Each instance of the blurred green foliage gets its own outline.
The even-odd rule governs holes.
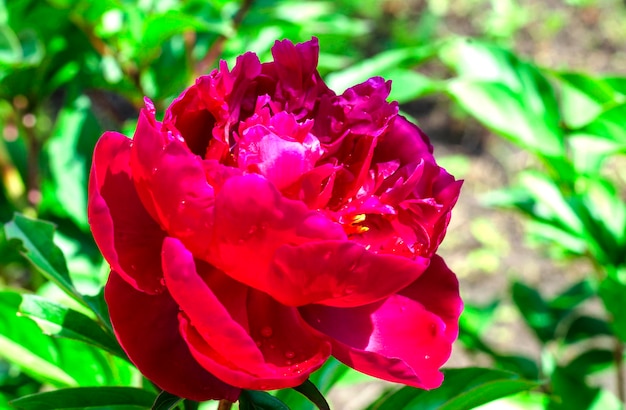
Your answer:
[[[461,321],[460,343],[468,353],[488,357],[495,369],[450,369],[442,389],[432,392],[392,388],[371,404],[369,409],[471,408],[505,396],[504,402],[524,408],[567,409],[618,409],[625,397],[624,348],[626,337],[626,176],[618,167],[626,149],[626,77],[547,68],[519,56],[512,48],[518,31],[531,26],[538,10],[536,2],[483,0],[409,1],[391,0],[339,1],[203,0],[0,0],[0,220],[4,225],[0,237],[0,408],[15,398],[17,408],[39,408],[44,401],[75,407],[87,406],[81,397],[96,406],[141,405],[156,399],[159,406],[195,406],[158,394],[126,359],[114,339],[100,291],[108,272],[89,232],[86,210],[88,173],[94,144],[104,130],[112,129],[131,134],[145,95],[154,101],[159,112],[198,76],[212,70],[221,58],[232,65],[236,56],[254,50],[265,61],[276,38],[304,41],[316,35],[321,43],[320,72],[337,92],[377,74],[393,81],[392,96],[409,113],[410,103],[427,97],[446,102],[457,118],[475,120],[534,159],[507,187],[486,196],[487,205],[514,209],[526,216],[528,235],[570,266],[586,259],[592,270],[584,280],[572,283],[564,276],[562,291],[553,297],[519,279],[512,281],[509,294],[483,306],[468,300]],[[500,352],[487,336],[502,304],[511,301],[540,347],[540,361],[521,352]],[[476,219],[470,228],[482,244],[481,253],[467,259],[497,269],[498,249],[508,249],[489,228],[490,220]],[[352,384],[363,379],[332,359],[311,378],[324,395],[336,384]],[[241,405],[280,408],[280,399],[294,408],[312,408],[312,404],[293,391],[282,391],[271,397],[250,392]],[[614,0],[608,7],[615,11],[600,29],[606,38],[625,38],[625,6]],[[547,15],[543,25],[529,30],[535,37],[555,35],[568,23],[559,9]],[[601,0],[566,1],[593,17]],[[112,390],[59,390],[43,396],[27,396],[47,389],[107,386]],[[591,380],[598,374],[610,374],[616,385],[612,390]],[[454,23],[464,24],[474,39],[454,35]],[[449,163],[468,170],[471,162],[465,157],[449,158]],[[592,316],[585,307],[595,304],[605,307]]]

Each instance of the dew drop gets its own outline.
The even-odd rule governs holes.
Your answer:
[[[356,287],[355,285],[351,285],[347,287],[346,287],[344,291],[345,296],[346,295],[350,295],[354,293],[356,289]]]
[[[430,356],[429,355],[425,355],[424,358],[425,360],[429,360],[430,358]]]
[[[273,334],[273,329],[269,326],[264,326],[260,331],[262,336],[268,338],[272,336]]]
[[[286,351],[284,354],[285,358],[289,359],[293,359],[295,356],[295,352],[291,351]],[[289,362],[288,364],[290,364]]]
[[[165,280],[162,276],[159,281],[160,285],[165,286],[166,282],[165,284]]]
[[[151,171],[152,173],[153,174],[157,172],[158,170],[158,168],[157,167],[153,167]]]

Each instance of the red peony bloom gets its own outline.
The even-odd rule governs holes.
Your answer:
[[[387,101],[391,83],[375,77],[336,96],[317,73],[318,45],[316,39],[302,44],[280,41],[272,49],[274,61],[262,64],[252,52],[239,57],[232,71],[222,62],[219,69],[200,78],[169,106],[162,122],[156,121],[153,105],[147,100],[132,140],[112,131],[104,134],[95,148],[89,193],[89,218],[95,240],[112,268],[105,293],[116,335],[128,355],[144,375],[169,392],[195,400],[222,398],[236,400],[240,388],[266,390],[298,386],[331,355],[353,368],[379,378],[427,389],[438,387],[443,377],[439,370],[450,355],[462,307],[457,279],[435,252],[443,238],[461,183],[436,164],[427,136],[398,113],[398,103]]]

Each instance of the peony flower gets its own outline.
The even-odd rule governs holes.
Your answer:
[[[198,400],[238,398],[239,389],[269,390],[298,386],[331,355],[356,370],[382,379],[426,389],[439,387],[443,377],[439,369],[450,355],[462,307],[456,278],[437,254],[462,184],[436,164],[429,141],[419,128],[398,114],[398,103],[386,101],[392,84],[377,76],[338,95],[328,88],[317,72],[318,45],[315,39],[299,45],[279,40],[271,50],[275,61],[261,64],[253,52],[240,56],[231,72],[224,62],[181,94],[166,111],[162,122],[156,120],[153,104],[147,99],[132,140],[116,132],[106,132],[95,148],[89,191],[89,218],[95,240],[111,268],[105,294],[116,336],[133,363],[159,387],[182,397]]]

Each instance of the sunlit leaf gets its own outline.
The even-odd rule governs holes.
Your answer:
[[[78,388],[71,388],[29,395],[12,401],[11,405],[18,409],[25,410],[43,410],[66,409],[111,406],[140,406],[143,408],[150,408],[155,399],[155,394],[141,389],[125,387],[80,387]]]
[[[33,295],[23,295],[19,310],[20,313],[36,321],[46,334],[73,339],[87,343],[103,349],[124,358],[126,357],[113,336],[102,329],[95,321],[81,313],[37,296]]]
[[[410,387],[405,387],[380,398],[370,406],[367,410],[467,410],[503,397],[508,396],[537,387],[539,383],[522,379],[514,373],[496,370],[476,368],[465,368],[463,369],[449,369],[445,371],[445,377],[443,385],[437,389],[427,391]]]

